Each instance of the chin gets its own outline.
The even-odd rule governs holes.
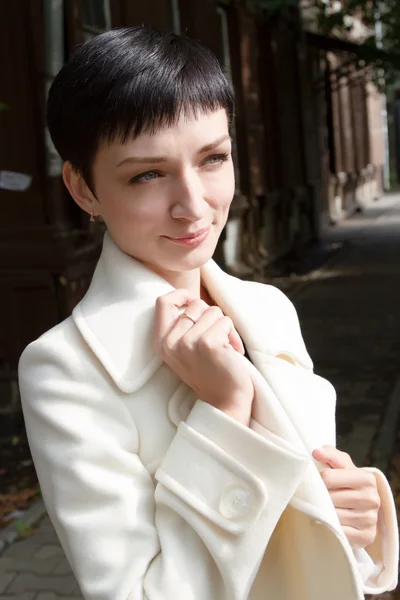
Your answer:
[[[187,253],[178,258],[173,259],[167,263],[164,263],[163,267],[165,270],[177,272],[193,270],[201,268],[213,255],[215,250],[215,246],[211,248],[198,248]]]

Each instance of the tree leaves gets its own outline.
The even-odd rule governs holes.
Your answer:
[[[27,509],[32,500],[36,498],[38,494],[38,488],[26,488],[14,494],[0,494],[0,530],[6,526],[12,521],[21,516],[21,511]]]
[[[353,52],[350,48],[345,57],[346,64],[352,63],[352,68],[365,71],[369,70],[368,77],[381,89],[396,79],[400,71],[400,0],[394,0],[250,0],[253,5],[266,12],[271,16],[284,19],[289,9],[298,8],[299,21],[303,29],[336,40],[341,40],[354,43]],[[360,59],[363,63],[360,68]],[[381,74],[384,69],[384,78]]]
[[[396,0],[337,0],[251,0],[253,5],[270,13],[278,13],[290,7],[298,7],[302,15],[311,14],[318,32],[327,35],[333,35],[338,36],[343,34],[347,40],[350,34],[360,31],[360,25],[365,28],[365,39],[374,40],[374,44],[390,52],[400,52],[400,2]]]

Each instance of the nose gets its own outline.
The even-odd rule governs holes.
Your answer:
[[[188,170],[187,172],[180,174],[176,181],[172,191],[173,197],[171,205],[171,214],[173,218],[195,222],[201,220],[208,205],[205,199],[205,191],[203,186],[197,173],[192,170]]]

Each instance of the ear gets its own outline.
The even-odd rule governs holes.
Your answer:
[[[86,183],[80,172],[76,171],[70,162],[66,161],[63,166],[62,174],[64,182],[70,194],[74,200],[80,207],[82,209],[89,214],[94,213],[98,210],[98,202]]]

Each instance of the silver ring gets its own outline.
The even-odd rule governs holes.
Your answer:
[[[181,317],[185,317],[189,319],[194,323],[192,324],[196,324],[196,320],[192,317],[189,315],[185,313],[183,313],[179,316]]]

